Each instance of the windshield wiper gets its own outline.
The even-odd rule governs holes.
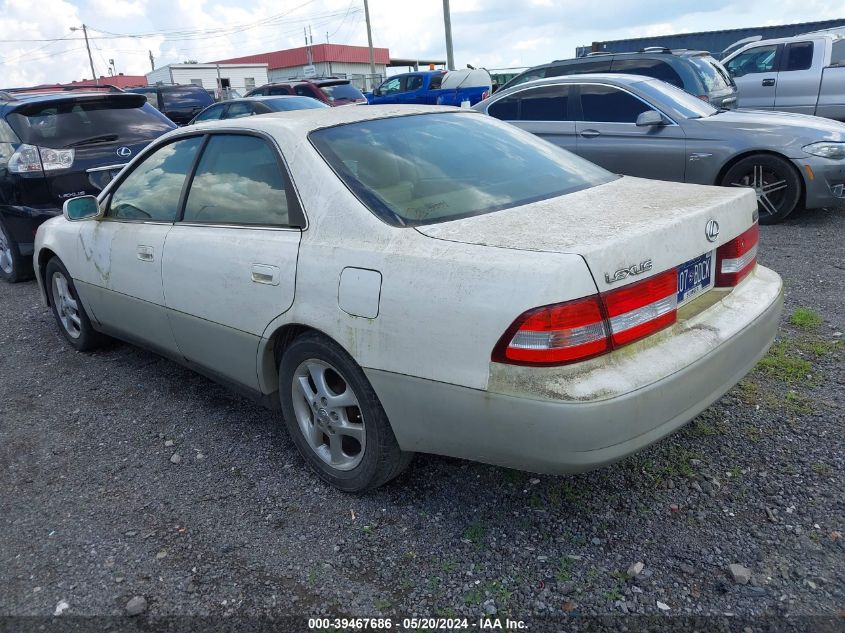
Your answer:
[[[116,134],[107,134],[103,135],[97,136],[82,140],[76,141],[67,145],[66,147],[76,147],[86,145],[99,143],[104,142],[109,142],[117,140],[120,137]]]

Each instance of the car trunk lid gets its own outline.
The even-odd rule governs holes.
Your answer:
[[[604,292],[693,261],[741,234],[753,224],[757,207],[753,190],[692,185],[624,177],[599,186],[519,207],[453,221],[416,227],[417,231],[431,238],[510,249],[577,254],[583,257],[591,271],[599,291]]]

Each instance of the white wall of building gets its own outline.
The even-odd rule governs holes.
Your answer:
[[[317,76],[335,76],[348,78],[357,86],[362,89],[371,89],[371,82],[368,77],[365,87],[362,82],[364,76],[369,77],[370,73],[370,64],[343,62],[319,62],[314,64]],[[305,74],[305,66],[290,67],[273,69],[268,72],[270,82],[283,82],[293,78],[303,78]],[[382,77],[386,77],[386,66],[375,64],[376,73]],[[380,83],[377,79],[376,84]]]
[[[267,64],[222,64],[218,65],[210,64],[172,64],[152,71],[146,75],[148,82],[153,85],[158,82],[182,84],[194,83],[210,90],[216,90],[218,85],[218,77],[229,80],[229,87],[243,95],[246,91],[269,82]]]

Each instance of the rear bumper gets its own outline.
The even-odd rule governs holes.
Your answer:
[[[793,162],[801,173],[804,181],[806,193],[805,207],[809,209],[828,207],[845,204],[845,160],[833,160],[810,156],[802,159],[794,159]]]
[[[386,411],[402,450],[436,453],[537,472],[552,473],[581,472],[616,461],[647,446],[683,426],[735,385],[766,352],[778,329],[783,302],[782,285],[779,275],[760,266],[735,290],[675,333],[645,348],[611,354],[603,363],[588,361],[592,367],[581,375],[562,370],[556,381],[550,373],[541,378],[544,386],[530,396],[478,390],[375,370],[365,371]],[[646,384],[632,385],[631,367],[641,367]],[[683,358],[670,348],[684,343],[687,336],[691,357]],[[624,385],[626,389],[613,394],[613,385]],[[659,374],[664,377],[652,381],[646,376]]]
[[[42,208],[14,205],[3,205],[0,209],[0,215],[7,228],[18,245],[22,255],[27,256],[32,254],[35,233],[38,227],[45,221],[62,213],[62,209],[50,207]]]

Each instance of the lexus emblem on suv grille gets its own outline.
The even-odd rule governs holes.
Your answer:
[[[129,147],[123,146],[116,150],[117,155],[121,157],[128,157],[132,154],[132,150]]]
[[[718,238],[719,232],[719,225],[717,221],[713,220],[709,220],[706,225],[705,230],[706,236],[709,242],[714,242]]]

